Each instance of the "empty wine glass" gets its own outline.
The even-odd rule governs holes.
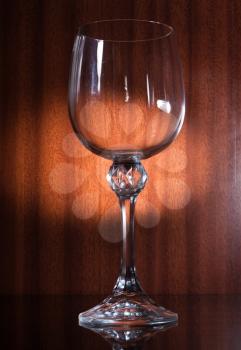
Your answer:
[[[185,111],[185,102],[182,76],[173,28],[165,24],[150,21],[121,19],[92,22],[81,27],[76,37],[74,44],[69,87],[69,108],[72,125],[76,134],[84,145],[95,154],[113,160],[107,178],[110,186],[117,195],[120,203],[122,220],[123,250],[121,270],[112,294],[97,306],[79,315],[79,323],[89,327],[118,326],[121,330],[127,327],[154,325],[176,322],[178,315],[157,305],[143,290],[136,275],[134,256],[134,210],[137,196],[144,187],[147,179],[147,174],[140,161],[156,154],[169,145],[177,135],[183,123]]]

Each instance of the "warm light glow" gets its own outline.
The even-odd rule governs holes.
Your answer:
[[[54,191],[60,194],[67,194],[72,192],[76,190],[83,182],[87,175],[87,174],[86,170],[82,171],[83,172],[79,171],[78,176],[77,178],[75,175],[75,168],[74,164],[68,163],[64,163],[64,162],[56,165],[51,171],[49,175],[49,183],[53,191]]]
[[[124,131],[126,135],[129,135],[135,131],[141,129],[141,126],[144,120],[144,116],[143,112],[141,108],[138,104],[134,103],[127,103],[122,106],[121,106],[118,112],[118,123],[120,128]]]
[[[86,220],[91,218],[92,217],[97,213],[98,209],[99,202],[97,197],[95,193],[86,192],[78,196],[76,196],[73,202],[72,206],[72,210],[75,216],[80,219],[82,220],[86,219]]]
[[[160,168],[166,171],[174,173],[180,172],[184,170],[186,168],[187,164],[187,157],[185,152],[179,148],[169,147],[159,154],[156,160],[155,164]]]
[[[62,145],[64,153],[69,157],[71,157],[70,162],[61,162],[52,169],[49,175],[49,182],[52,190],[58,195],[69,195],[71,192],[72,204],[71,208],[74,216],[81,220],[88,220],[96,216],[99,217],[98,227],[98,231],[104,240],[115,243],[121,241],[120,209],[118,204],[115,203],[102,212],[100,206],[101,202],[100,199],[113,197],[106,180],[106,175],[109,169],[111,162],[100,157],[95,156],[81,145],[75,134],[69,133],[63,139]],[[156,172],[158,168],[162,171],[154,182],[154,186],[147,186],[142,194],[142,198],[136,202],[136,220],[139,225],[147,229],[151,229],[159,224],[162,212],[162,204],[167,208],[173,210],[183,209],[189,202],[191,198],[191,191],[187,184],[179,178],[179,173],[185,169],[187,165],[187,160],[186,153],[180,148],[171,147],[163,152],[153,159],[148,159],[149,169]],[[98,191],[85,191],[84,182],[92,172],[92,180],[97,184]],[[154,201],[150,201],[154,193],[157,194]],[[79,162],[84,162],[85,166],[83,167],[78,166]],[[175,178],[169,176],[166,172],[175,174]]]
[[[170,134],[171,130],[175,129],[176,123],[177,123],[177,119],[174,115],[165,113],[160,111],[152,115],[152,116],[149,120],[145,131],[146,137],[146,145],[150,146],[158,144],[160,140],[164,140],[167,139]]]
[[[152,228],[158,225],[160,221],[161,216],[160,209],[158,208],[149,201],[142,198],[140,199],[142,200],[137,201],[136,208],[136,220],[140,226],[144,227],[145,228]]]
[[[112,117],[111,111],[105,103],[96,100],[92,102],[86,103],[80,111],[79,121],[81,125],[82,129],[90,139],[96,136],[108,140],[109,137],[111,137]]]
[[[83,146],[78,138],[75,133],[71,132],[65,136],[62,143],[62,147],[64,152],[68,157],[79,158],[83,158],[87,157],[91,155],[91,152]]]
[[[161,183],[154,184],[158,196],[162,204],[169,209],[175,210],[184,208],[189,202],[191,199],[191,192],[189,186],[183,181],[177,178],[168,178],[165,182]]]

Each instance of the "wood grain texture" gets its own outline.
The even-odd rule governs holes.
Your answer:
[[[111,290],[119,268],[120,244],[109,241],[117,240],[118,215],[111,215],[116,209],[116,198],[105,183],[105,175],[110,163],[89,153],[72,139],[67,107],[67,92],[69,65],[74,37],[79,25],[91,20],[111,18],[133,18],[158,20],[173,25],[176,30],[179,49],[182,58],[187,98],[186,122],[180,137],[166,152],[143,162],[149,174],[149,182],[139,199],[137,206],[137,266],[142,283],[149,293],[170,293],[174,294],[197,293],[241,293],[241,287],[241,204],[241,97],[240,93],[241,75],[240,19],[241,13],[241,3],[237,0],[189,1],[185,0],[165,1],[94,1],[90,0],[30,1],[15,0],[2,3],[1,117],[0,121],[1,163],[1,221],[0,268],[1,274],[0,293],[62,293],[105,294]]]

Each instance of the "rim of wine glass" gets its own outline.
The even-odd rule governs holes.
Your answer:
[[[111,19],[92,21],[88,22],[79,27],[79,29],[78,33],[86,38],[93,39],[91,40],[119,43],[126,43],[131,42],[129,43],[136,42],[145,42],[157,40],[164,39],[172,35],[175,31],[173,27],[162,22],[149,20],[131,19],[120,19],[116,18],[118,19]],[[162,35],[151,38],[144,39],[122,40],[105,39],[100,37],[99,38],[94,36],[84,34],[83,31],[85,27],[95,24],[99,23],[112,22],[119,22],[117,21],[142,22],[149,23],[153,24],[158,25],[161,27],[165,27],[169,31],[167,33]]]

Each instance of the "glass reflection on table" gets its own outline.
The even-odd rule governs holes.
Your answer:
[[[147,342],[150,338],[156,335],[157,333],[166,331],[171,328],[177,327],[178,324],[173,323],[164,325],[149,327],[135,327],[123,329],[105,327],[101,328],[86,328],[98,334],[104,338],[107,342],[111,344],[113,350],[120,350],[125,349],[140,350],[143,348],[143,344]]]
[[[130,349],[155,350],[241,350],[241,296],[237,295],[224,296],[220,295],[184,296],[154,296],[159,303],[165,303],[166,307],[172,306],[179,315],[178,326],[163,332],[157,329],[153,333],[131,334],[127,331],[123,336],[117,332],[108,332],[100,335],[78,325],[78,312],[85,309],[102,300],[103,296],[50,296],[0,296],[1,317],[0,322],[0,348],[6,350],[39,350],[110,350],[113,345],[115,350]],[[117,342],[118,338],[132,338],[132,341]]]

